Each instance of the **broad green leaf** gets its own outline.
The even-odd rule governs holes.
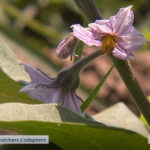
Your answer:
[[[8,122],[4,122],[0,121],[0,128],[6,129],[17,132],[21,134],[42,135],[49,135],[49,137],[50,141],[61,147],[62,149],[67,150],[85,150],[83,149],[89,150],[93,149],[94,150],[122,150],[120,149],[127,150],[148,150],[150,149],[150,145],[148,144],[148,140],[142,136],[134,132],[122,129],[111,127],[104,127],[84,124],[62,123],[57,123],[38,121],[26,121]]]
[[[33,149],[38,150],[63,150],[55,144],[51,142],[48,144],[8,144],[0,145],[0,149],[3,150],[35,150]]]
[[[25,103],[35,104],[36,103],[43,103],[36,100],[29,98],[26,93],[19,93],[19,91],[22,87],[22,85],[14,81],[7,76],[6,75],[0,68],[0,103],[16,102]],[[17,66],[16,67],[17,69]],[[15,67],[14,68],[15,70]]]
[[[131,130],[140,134],[146,137],[147,138],[150,133],[146,128],[142,121],[130,110],[129,109],[123,102],[117,102],[119,103],[115,104],[112,106],[103,111],[92,116],[96,121],[100,121],[104,123],[109,126],[117,127],[122,128],[129,130]]]
[[[105,126],[105,125],[95,121],[87,119],[78,115],[67,108],[62,106],[55,103],[47,104],[41,104],[33,105],[29,104],[13,103],[8,103],[4,104],[1,104],[0,107],[0,120],[3,121],[13,121],[32,120],[45,121],[61,123],[64,122],[69,122],[74,123],[72,122],[78,123],[82,123],[90,125],[98,125]],[[20,114],[22,115],[17,115]]]
[[[21,104],[11,104],[0,104],[0,111],[4,114],[0,114],[0,128],[17,132],[17,133],[30,135],[49,135],[50,142],[54,143],[60,147],[65,150],[84,150],[82,149],[91,150],[91,149],[98,150],[122,150],[120,149],[126,150],[130,149],[135,150],[150,150],[150,145],[148,145],[148,139],[136,133],[131,131],[113,127],[109,127],[100,125],[96,122],[84,118],[79,116],[68,109],[62,106],[54,104],[29,105]],[[72,123],[77,121],[78,118],[78,123]],[[63,120],[66,123],[62,123]]]
[[[24,79],[24,81],[30,81],[29,75],[24,71],[24,67],[18,64],[22,63],[20,61],[14,53],[2,39],[0,37],[0,66],[2,69],[8,76],[16,81],[20,81],[20,80]]]
[[[84,110],[85,112],[85,110],[90,104],[97,94],[104,83],[111,72],[114,67],[115,66],[111,67],[111,68],[102,79],[92,92],[82,105],[81,108],[82,113]]]

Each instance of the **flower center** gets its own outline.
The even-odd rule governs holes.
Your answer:
[[[103,54],[106,50],[108,56],[109,55],[110,55],[113,50],[114,50],[115,46],[115,41],[114,41],[116,37],[114,36],[116,35],[107,34],[106,36],[105,34],[102,44],[101,51]]]

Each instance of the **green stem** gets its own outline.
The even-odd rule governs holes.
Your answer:
[[[135,101],[139,108],[149,124],[150,124],[150,104],[145,95],[145,94],[141,88],[134,74],[131,66],[129,62],[129,60],[127,60],[125,61],[117,58],[112,55],[111,54],[111,59],[116,67],[119,73],[127,87]]]
[[[81,70],[90,62],[96,58],[101,55],[101,54],[100,50],[99,50],[95,52],[76,62],[72,67],[61,70],[55,79],[55,80],[52,85],[48,85],[50,86],[48,87],[54,88],[63,87],[63,91],[64,97],[67,92],[71,91],[75,92],[75,90],[79,87],[80,83],[80,80],[79,75]]]
[[[118,59],[111,55],[110,58],[111,58],[119,73],[131,94],[135,101],[145,118],[149,124],[150,126],[150,104],[141,88],[133,72],[130,64],[128,60],[125,61],[123,60]],[[93,20],[100,19],[98,16],[101,16],[97,10],[97,7],[93,0],[80,0],[80,10],[82,7],[82,13],[83,11],[86,17],[87,15],[88,20],[93,22]],[[90,9],[90,6],[92,2],[92,9]],[[94,10],[93,9],[93,8],[95,9],[96,7],[96,11]],[[95,15],[93,12],[93,11],[96,13]]]
[[[73,72],[77,72],[75,73],[79,72],[78,73],[90,62],[99,56],[102,55],[101,51],[99,50],[95,51],[97,52],[93,52],[93,53],[78,61],[71,67],[71,71]]]
[[[94,0],[74,0],[74,1],[83,14],[87,16],[85,17],[91,22],[93,22],[97,19],[102,19],[102,17],[99,11],[99,10],[96,5]]]

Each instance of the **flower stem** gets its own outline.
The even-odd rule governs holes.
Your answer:
[[[55,79],[55,80],[53,84],[54,85],[56,86],[54,87],[61,87],[59,86],[63,87],[63,92],[64,96],[68,91],[74,91],[78,88],[80,84],[80,80],[79,75],[81,70],[90,62],[96,58],[101,55],[101,54],[100,50],[99,50],[95,52],[76,62],[72,67],[64,69],[60,71]]]
[[[92,22],[93,22],[97,19],[102,19],[102,17],[99,11],[99,10],[96,5],[94,0],[74,0],[74,1],[80,10],[85,16],[86,14],[86,19],[87,17],[89,21]]]
[[[96,50],[98,51],[94,52],[91,54],[82,59],[81,59],[75,63],[74,64],[71,68],[71,72],[72,70],[74,73],[74,71],[79,73],[87,64],[99,56],[102,55],[101,51],[100,50]]]
[[[126,61],[118,59],[111,55],[110,58],[111,58],[119,73],[127,87],[135,101],[145,118],[149,124],[150,126],[150,104],[144,93],[141,88],[133,72],[130,64],[128,60]],[[82,9],[82,11],[90,22],[92,21],[92,22],[96,20],[96,19],[100,19],[100,15],[101,16],[95,3],[93,0],[74,0],[76,4],[77,1],[78,3],[78,7],[80,3],[80,8],[78,9]]]
[[[112,55],[111,54],[111,59],[116,67],[123,80],[131,94],[139,108],[149,124],[150,126],[150,104],[145,95],[145,94],[141,88],[134,74],[131,66],[129,62],[129,60],[127,60],[125,61],[117,58]]]

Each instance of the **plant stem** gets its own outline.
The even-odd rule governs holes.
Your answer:
[[[111,55],[110,57],[117,69],[119,73],[127,87],[135,101],[145,118],[149,124],[150,126],[150,104],[144,93],[141,88],[133,72],[130,64],[128,60],[124,61],[114,57],[114,56]],[[82,11],[88,19],[88,20],[93,22],[94,21],[101,18],[98,16],[101,16],[99,12],[98,10],[97,12],[97,7],[94,1],[92,0],[75,0],[73,1],[78,1],[79,4],[80,2],[80,8],[78,9],[82,9]],[[92,5],[92,9],[91,7]]]
[[[72,67],[61,70],[58,74],[53,83],[53,85],[49,85],[50,88],[50,86],[54,88],[61,87],[63,87],[63,92],[61,92],[65,95],[67,92],[71,91],[75,92],[75,90],[79,87],[80,83],[80,80],[79,75],[81,70],[90,62],[96,58],[101,55],[101,54],[100,50],[97,50],[97,51],[76,62]],[[79,100],[81,98],[76,95],[76,98],[77,96]]]
[[[127,87],[135,101],[137,105],[146,119],[150,126],[150,104],[145,95],[145,94],[141,88],[134,74],[131,66],[129,62],[129,60],[127,60],[125,61],[117,58],[112,55],[111,54],[111,59],[116,67],[119,73]]]
[[[99,10],[96,5],[94,0],[74,0],[74,1],[78,7],[81,11],[86,17],[90,22],[93,22],[97,19],[102,19],[102,17],[99,11]]]
[[[75,70],[75,72],[79,72],[90,62],[101,55],[102,55],[101,51],[100,50],[96,50],[98,51],[94,52],[91,54],[82,59],[81,59],[75,63],[74,64],[71,68],[71,71]]]

